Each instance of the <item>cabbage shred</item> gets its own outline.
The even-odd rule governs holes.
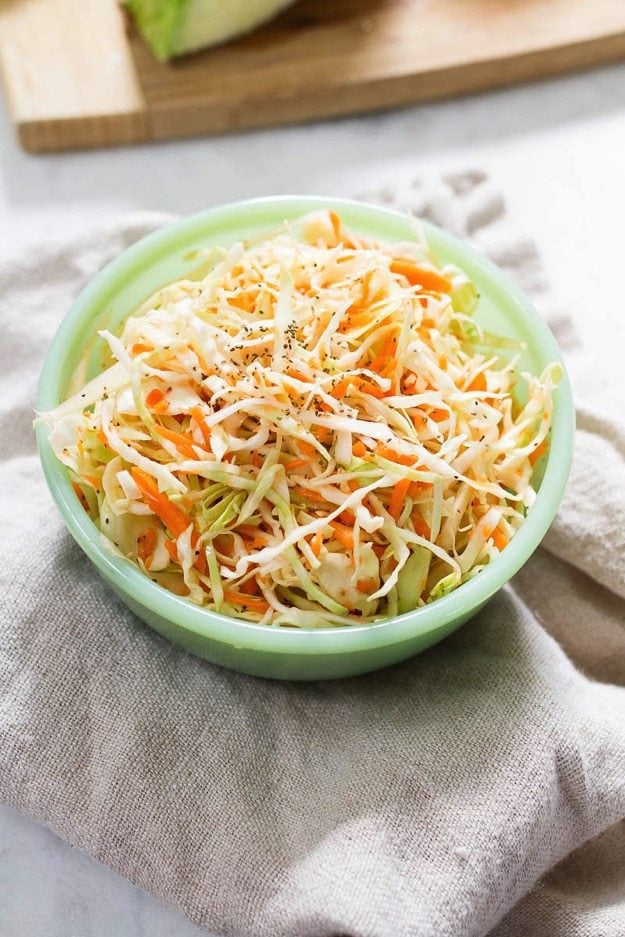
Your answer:
[[[101,332],[116,363],[55,410],[41,416],[51,427],[50,443],[69,471],[82,502],[107,540],[161,586],[215,611],[274,626],[329,627],[367,623],[429,603],[478,573],[514,537],[535,497],[532,479],[535,463],[547,446],[559,365],[549,365],[539,377],[524,373],[526,403],[520,405],[516,357],[498,353],[472,317],[479,301],[474,286],[456,266],[437,267],[422,235],[413,242],[385,244],[355,235],[332,210],[312,214],[254,243],[211,254],[212,270],[201,281],[182,280],[165,287],[126,320],[121,336]]]

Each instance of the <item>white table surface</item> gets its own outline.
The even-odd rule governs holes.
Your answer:
[[[504,190],[519,227],[539,242],[552,283],[561,296],[583,312],[577,323],[587,343],[598,348],[602,329],[623,299],[625,184],[625,65],[508,90],[370,116],[234,136],[83,153],[42,156],[25,155],[16,144],[7,118],[0,111],[0,250],[20,241],[49,237],[52,232],[138,208],[186,213],[233,199],[276,193],[355,194],[387,181],[438,168],[480,167],[490,172]],[[47,830],[7,808],[0,808],[0,937],[190,937],[207,933],[65,844]]]

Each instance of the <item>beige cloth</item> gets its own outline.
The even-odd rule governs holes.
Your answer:
[[[600,396],[581,393],[578,446],[569,492],[544,547],[480,615],[445,642],[403,665],[370,675],[333,683],[281,684],[231,673],[191,657],[157,637],[118,602],[67,534],[42,481],[30,425],[37,376],[50,336],[79,288],[105,261],[164,219],[151,216],[93,230],[68,244],[47,244],[1,263],[3,326],[0,378],[0,507],[4,546],[0,568],[0,791],[2,798],[216,933],[243,937],[476,937],[483,934],[606,937],[625,933],[625,791],[625,576],[624,421],[621,408],[606,409]],[[480,174],[468,173],[381,195],[382,199],[426,214],[487,250],[547,306],[552,306],[534,249],[511,232],[499,197]],[[566,316],[551,318],[581,380],[588,367]]]

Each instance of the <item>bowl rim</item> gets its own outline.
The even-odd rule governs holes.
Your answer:
[[[47,441],[48,429],[40,422],[36,428],[40,459],[51,494],[72,536],[101,572],[121,592],[152,613],[197,636],[246,649],[272,653],[321,654],[352,653],[400,643],[444,628],[451,622],[476,610],[508,582],[537,548],[552,521],[564,491],[572,459],[575,418],[570,381],[553,334],[527,297],[502,271],[470,245],[425,220],[419,219],[427,234],[434,234],[436,239],[464,257],[497,288],[507,293],[529,322],[530,331],[550,359],[561,363],[564,373],[557,390],[549,450],[544,475],[533,506],[509,545],[476,577],[429,605],[371,624],[319,629],[280,628],[254,623],[203,609],[157,585],[130,561],[116,556],[102,544],[102,534],[84,511],[72,489],[65,467],[56,459]],[[362,224],[406,226],[411,217],[399,211],[354,200],[334,197],[285,195],[232,202],[187,216],[140,239],[107,264],[79,294],[60,324],[49,347],[41,373],[37,394],[37,412],[44,412],[61,402],[59,382],[66,350],[76,329],[87,321],[113,283],[130,274],[150,267],[164,252],[196,231],[227,224],[244,224],[255,214],[285,209],[290,217],[325,207],[362,216]]]

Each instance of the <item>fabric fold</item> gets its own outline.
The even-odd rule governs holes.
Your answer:
[[[623,473],[625,426],[618,409],[602,403],[624,395],[612,386],[598,394],[574,328],[551,296],[535,248],[509,225],[501,195],[482,173],[467,172],[382,191],[375,198],[431,218],[490,253],[536,300],[570,352],[580,411],[575,463],[569,490],[544,546],[475,619],[446,641],[413,660],[374,674],[331,683],[282,684],[224,671],[169,645],[132,616],[110,591],[68,536],[47,494],[35,452],[31,423],[36,380],[52,332],[84,282],[125,246],[165,222],[167,215],[136,216],[92,231],[70,244],[47,244],[1,264],[5,333],[0,355],[0,507],[7,545],[0,570],[0,797],[215,933],[251,937],[467,937],[565,933],[583,936],[625,932],[625,905],[615,876],[593,877],[588,870],[625,862],[621,822],[625,816],[625,598]]]

